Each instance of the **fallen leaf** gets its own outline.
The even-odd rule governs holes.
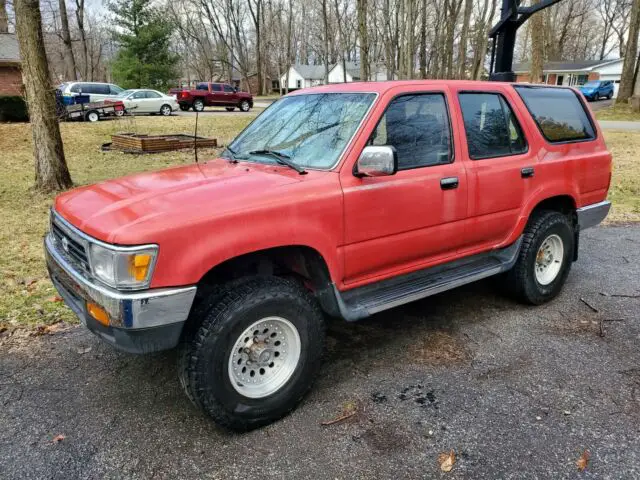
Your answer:
[[[48,298],[47,301],[50,302],[62,302],[63,300],[60,296],[56,295],[53,296]]]
[[[576,462],[576,465],[579,471],[584,471],[588,465],[589,460],[590,458],[590,454],[588,450],[585,450]]]
[[[449,453],[445,452],[441,453],[438,457],[438,461],[440,465],[440,469],[444,472],[450,472],[453,468],[456,461],[456,457],[453,448]]]
[[[61,434],[60,434],[58,435],[57,435],[53,438],[52,443],[58,443],[64,440],[65,438],[65,436]]]
[[[49,327],[45,325],[38,325],[34,331],[29,334],[32,336],[41,336],[46,334],[49,333]]]
[[[89,352],[93,349],[92,348],[91,346],[87,347],[82,347],[77,349],[77,353],[80,354],[84,354]]]

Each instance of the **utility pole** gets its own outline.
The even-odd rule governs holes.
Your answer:
[[[489,31],[489,37],[493,42],[490,72],[490,80],[495,81],[500,81],[513,82],[516,78],[515,74],[512,70],[515,45],[517,30],[534,14],[561,1],[562,0],[543,0],[536,4],[526,7],[520,7],[521,0],[502,0],[501,16],[500,21]]]

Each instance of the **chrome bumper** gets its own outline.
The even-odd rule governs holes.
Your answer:
[[[602,222],[608,214],[611,207],[611,201],[603,201],[598,203],[585,206],[577,209],[578,224],[581,230],[595,226]]]
[[[121,292],[98,284],[88,279],[76,270],[62,252],[56,246],[56,241],[49,233],[45,238],[45,257],[51,280],[65,302],[88,328],[110,343],[125,350],[138,353],[160,350],[173,347],[177,344],[182,327],[189,314],[196,292],[196,286],[176,288],[153,289],[137,292]],[[110,327],[105,327],[94,320],[87,312],[86,302],[96,303],[108,313],[110,318]],[[159,336],[160,331],[165,332]]]

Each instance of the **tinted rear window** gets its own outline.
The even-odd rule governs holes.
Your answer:
[[[551,143],[570,142],[588,140],[595,138],[595,129],[579,98],[572,90],[559,88],[520,86],[514,86],[516,90],[523,100],[545,138]]]

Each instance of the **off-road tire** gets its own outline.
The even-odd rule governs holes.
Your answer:
[[[512,295],[519,301],[527,304],[538,305],[548,302],[558,295],[565,282],[570,270],[574,255],[574,230],[569,217],[557,211],[541,210],[533,214],[528,223],[523,234],[522,244],[515,266],[505,275],[505,285]],[[553,234],[558,235],[562,241],[564,250],[560,270],[554,280],[547,285],[542,285],[537,281],[535,273],[536,257],[543,241]]]
[[[251,107],[251,106],[248,100],[244,100],[239,103],[239,108],[242,112],[246,112],[250,111]]]
[[[323,315],[315,299],[303,286],[292,280],[275,277],[251,277],[222,287],[208,295],[192,312],[178,356],[179,377],[186,394],[193,402],[219,424],[232,430],[245,431],[268,424],[286,415],[293,410],[311,387],[321,365],[325,338],[325,327]],[[236,341],[244,330],[254,322],[269,316],[278,316],[288,319],[296,328],[300,336],[301,347],[300,358],[291,378],[279,389],[270,395],[262,398],[249,398],[242,395],[232,386],[228,371],[229,357]]]
[[[205,106],[203,101],[201,99],[197,99],[195,100],[194,101],[192,107],[195,112],[201,112],[203,111]]]

